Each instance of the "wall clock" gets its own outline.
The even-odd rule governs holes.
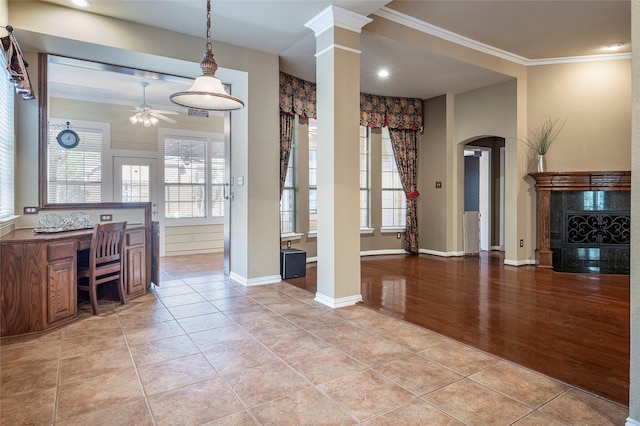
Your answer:
[[[67,128],[59,132],[56,138],[60,146],[66,149],[71,149],[75,147],[79,144],[80,139],[77,133],[69,128],[69,122],[67,122]]]

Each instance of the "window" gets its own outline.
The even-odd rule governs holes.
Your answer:
[[[406,199],[397,168],[389,134],[388,127],[382,128],[382,182],[381,186],[382,190],[382,227],[400,227],[404,228],[406,225]]]
[[[48,203],[95,203],[103,201],[103,147],[109,135],[109,123],[97,123],[51,119],[49,125],[47,153],[48,163]],[[56,138],[59,132],[67,128],[67,122],[71,122],[71,127],[79,136],[80,142],[73,148],[69,149],[61,147]]]
[[[360,126],[360,228],[369,228],[369,149],[369,127]]]
[[[146,202],[150,201],[150,166],[126,164],[121,166],[122,202]]]
[[[11,83],[4,59],[0,61],[0,66],[2,69],[0,72],[0,110],[4,112],[0,116],[0,219],[6,218],[14,215],[14,95],[15,86]],[[3,59],[5,55],[0,55]]]
[[[176,137],[165,137],[164,163],[165,209],[165,218],[189,218],[206,217],[206,168],[205,164],[206,154],[206,138],[184,138]]]
[[[297,124],[294,129],[294,140],[292,141],[286,177],[283,189],[280,206],[281,232],[282,234],[295,233],[295,173],[296,169],[295,164],[295,147],[296,143],[295,138],[297,128]]]
[[[189,134],[165,134],[164,139],[164,166],[165,210],[164,215],[166,219],[223,217],[224,213],[225,169],[225,143],[222,135],[208,136],[204,134],[200,136]]]
[[[317,125],[315,119],[309,119],[309,232],[317,232]]]

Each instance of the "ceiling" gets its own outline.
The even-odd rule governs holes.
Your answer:
[[[419,1],[339,0],[334,1],[302,0],[271,1],[265,0],[213,0],[212,5],[212,25],[213,51],[217,41],[279,55],[281,70],[310,81],[315,81],[315,36],[304,24],[331,4],[377,19],[376,11],[383,7],[402,13],[415,22],[462,39],[474,46],[493,49],[524,64],[546,59],[609,54],[603,46],[615,42],[624,42],[623,47],[616,53],[629,53],[631,49],[631,6],[629,0],[509,1],[459,0]],[[428,98],[446,93],[459,93],[503,81],[510,77],[424,50],[369,32],[365,25],[361,37],[361,92],[385,95]],[[204,37],[206,28],[206,2],[202,0],[91,0],[90,12],[196,36]],[[389,68],[391,76],[384,80],[377,78],[377,70],[384,67]],[[45,0],[50,3],[71,7],[70,0]],[[152,104],[153,89],[150,85],[146,94]],[[82,80],[73,78],[63,84]]]

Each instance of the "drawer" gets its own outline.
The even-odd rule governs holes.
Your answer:
[[[126,244],[127,246],[131,246],[143,244],[145,243],[145,232],[144,228],[139,230],[127,231],[127,240]]]
[[[47,258],[49,262],[61,259],[73,258],[76,254],[75,241],[66,241],[68,242],[52,243],[47,246]]]

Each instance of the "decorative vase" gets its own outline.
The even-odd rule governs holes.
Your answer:
[[[545,172],[546,170],[546,159],[545,155],[538,154],[537,171],[540,172]]]

